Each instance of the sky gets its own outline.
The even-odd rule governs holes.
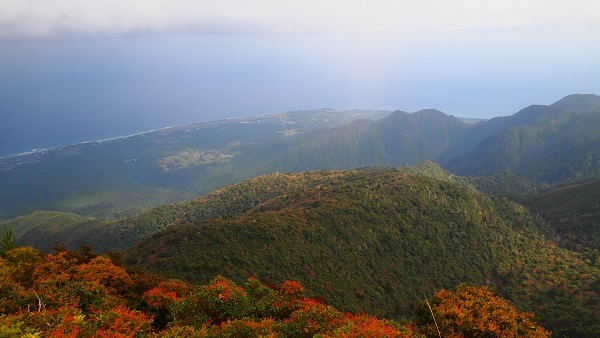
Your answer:
[[[432,107],[454,116],[487,118],[510,115],[531,104],[550,104],[572,93],[600,93],[600,2],[594,0],[553,1],[528,0],[423,0],[419,1],[383,0],[359,1],[233,0],[1,0],[0,5],[0,157],[25,151],[136,133],[168,126],[227,118],[323,108],[401,110],[411,112]]]

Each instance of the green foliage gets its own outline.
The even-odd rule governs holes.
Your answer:
[[[552,185],[579,182],[599,177],[600,173],[600,159],[598,152],[600,148],[600,107],[597,96],[582,95],[569,97],[550,106],[531,106],[510,117],[493,119],[485,123],[489,125],[496,124],[499,128],[489,134],[463,154],[447,160],[442,167],[461,175],[485,175],[502,170],[510,170],[523,177],[542,182],[547,182]]]
[[[520,198],[519,201],[533,210],[546,220],[556,234],[558,244],[569,249],[584,254],[591,264],[600,266],[599,252],[600,248],[600,181],[594,181],[551,190],[526,198]]]
[[[541,184],[523,177],[518,176],[512,172],[507,170],[496,172],[486,176],[461,176],[455,175],[431,161],[426,161],[410,167],[399,167],[398,169],[408,172],[423,175],[440,180],[455,183],[467,188],[494,195],[528,195],[535,191],[549,187],[545,184]]]
[[[436,110],[424,110],[411,114],[398,111],[385,118],[375,122],[363,120],[359,120],[347,125],[328,131],[318,131],[304,137],[273,162],[277,169],[283,171],[300,171],[314,169],[348,169],[371,166],[386,167],[419,163],[428,160],[434,159],[455,143],[460,141],[465,133],[471,126],[451,116],[446,115]]]
[[[9,228],[4,230],[0,244],[1,249],[0,250],[0,256],[5,256],[7,252],[15,248],[16,246],[16,238],[13,234],[12,228]]]

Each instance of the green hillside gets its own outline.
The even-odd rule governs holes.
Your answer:
[[[15,234],[20,244],[33,246],[48,251],[55,241],[63,242],[68,246],[92,245],[99,252],[125,250],[138,241],[147,237],[168,227],[203,220],[218,218],[234,218],[271,199],[284,194],[291,189],[299,189],[304,185],[315,183],[312,178],[308,180],[297,179],[291,186],[290,178],[297,175],[288,173],[268,176],[261,176],[228,186],[187,202],[161,205],[134,216],[113,221],[101,220],[91,220],[74,214],[55,212],[37,212],[1,222],[0,226],[15,229]],[[44,235],[37,236],[37,232]]]
[[[494,195],[504,195],[519,196],[531,194],[531,192],[548,188],[547,184],[540,183],[523,177],[518,176],[512,172],[507,170],[500,171],[484,176],[458,176],[444,169],[434,162],[430,161],[426,161],[416,165],[407,167],[397,167],[396,169],[433,178],[444,181],[455,183],[469,189]]]
[[[593,95],[572,95],[550,106],[531,106],[508,118],[503,118],[503,121],[514,120],[513,122],[485,138],[469,151],[444,162],[443,167],[457,174],[478,176],[487,175],[500,170],[510,170],[523,177],[552,184],[561,184],[579,182],[600,177],[600,103],[600,97]],[[497,122],[493,119],[482,124]]]
[[[525,108],[513,115],[470,124],[435,110],[423,110],[411,114],[398,111],[376,122],[363,120],[329,130],[321,130],[302,137],[279,156],[275,156],[269,167],[274,171],[298,171],[320,169],[347,169],[363,167],[389,167],[415,164],[426,161],[434,161],[455,174],[465,176],[487,176],[502,172],[512,172],[528,182],[532,189],[526,192],[531,193],[539,187],[572,183],[600,177],[600,97],[593,95],[571,95],[549,106],[535,105]],[[491,188],[487,191],[501,191],[500,187]]]
[[[588,253],[591,262],[600,266],[599,254],[600,246],[600,181],[594,181],[551,190],[535,196],[520,199],[520,202],[526,205],[533,211],[537,213],[549,223],[560,237],[559,243],[570,249]]]
[[[428,160],[433,160],[443,152],[461,142],[465,132],[473,126],[436,110],[424,110],[413,113],[397,111],[389,116],[378,121],[359,120],[347,125],[330,130],[322,130],[303,137],[283,154],[273,160],[273,167],[281,171],[301,171],[315,169],[347,169],[372,166],[387,167],[416,164]]]
[[[75,214],[69,213],[45,211],[38,211],[29,215],[17,217],[18,218],[0,222],[0,231],[11,229],[17,240],[15,244],[23,246],[34,245],[45,251],[49,251],[54,243],[51,239],[56,239],[63,238],[69,233],[72,228],[76,228],[90,221],[89,219]],[[74,239],[78,242],[86,239]],[[83,243],[68,243],[71,244],[80,245]]]
[[[286,193],[291,189],[289,181],[290,175],[297,176],[293,186],[325,183],[319,180],[301,181],[301,175],[287,173],[271,176],[263,176],[230,185],[203,196],[184,202],[165,204],[132,215],[120,214],[121,218],[113,220],[86,218],[73,213],[41,211],[0,222],[0,228],[14,228],[19,245],[31,245],[49,253],[55,241],[70,247],[78,247],[82,245],[92,245],[96,251],[101,252],[125,250],[138,241],[144,239],[169,226],[177,225],[215,218],[234,218],[271,199]],[[507,195],[521,195],[536,189],[536,185],[509,172],[499,172],[489,176],[479,177],[464,177],[455,175],[443,169],[433,162],[427,161],[411,167],[396,167],[397,171],[422,175],[440,180],[458,184],[468,189]],[[264,189],[265,184],[269,185],[268,189]]]
[[[600,111],[600,96],[591,94],[573,94],[565,97],[550,106],[565,108],[574,111],[587,112],[596,112]]]
[[[536,312],[540,317],[540,323],[559,334],[568,333],[582,338],[599,335],[600,286],[596,280],[599,271],[585,262],[578,254],[555,246],[549,239],[555,237],[552,231],[540,232],[544,227],[541,221],[518,204],[465,189],[455,184],[394,170],[360,170],[356,171],[324,171],[262,176],[246,182],[243,189],[231,187],[223,191],[237,194],[226,199],[234,212],[230,213],[220,204],[215,218],[168,228],[137,244],[126,253],[127,262],[172,276],[203,284],[219,274],[241,283],[251,275],[277,284],[288,278],[300,281],[312,294],[324,296],[331,304],[344,310],[359,311],[386,317],[409,316],[413,309],[408,305],[439,288],[452,288],[461,283],[487,285],[522,308]]]

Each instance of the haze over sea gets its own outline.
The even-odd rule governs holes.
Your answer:
[[[321,4],[291,1],[284,6],[266,1],[250,6],[239,0],[225,5],[176,0],[169,5],[156,1],[136,2],[66,1],[25,3],[10,0],[0,4],[0,86],[0,157],[40,148],[47,148],[132,134],[174,125],[317,108],[380,109],[412,111],[433,107],[455,116],[488,118],[511,114],[531,104],[549,104],[571,93],[599,93],[600,83],[600,44],[594,43],[600,24],[598,4],[592,1],[574,1],[566,12],[560,3],[523,7],[518,1],[506,3],[507,8],[457,2],[450,10],[441,2],[429,1],[428,5],[407,5],[402,8],[395,2],[379,1],[368,6],[361,2],[349,10],[349,4],[337,1]]]

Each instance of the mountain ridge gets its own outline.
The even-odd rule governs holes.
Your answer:
[[[38,211],[31,214],[0,222],[0,229],[14,228],[19,230],[15,233],[18,245],[30,245],[50,253],[53,243],[48,242],[48,237],[71,247],[77,247],[83,244],[90,244],[99,252],[125,250],[133,244],[169,227],[214,218],[235,218],[251,210],[271,198],[286,194],[298,186],[289,187],[286,183],[289,177],[304,175],[301,173],[278,173],[267,175],[262,175],[223,187],[205,195],[182,202],[159,205],[145,211],[115,220],[91,219],[70,213],[46,211]],[[485,177],[465,177],[457,176],[445,170],[430,160],[411,167],[397,167],[392,170],[415,175],[420,175],[462,186],[472,191],[483,190],[492,192],[517,195],[541,187],[532,182],[520,178],[510,172],[503,172]],[[259,194],[248,195],[247,191],[257,191],[264,180],[268,180],[269,189]],[[366,172],[376,168],[364,168]],[[317,181],[310,184],[324,184]],[[245,194],[243,199],[238,197]]]
[[[592,94],[571,94],[552,104],[551,106],[556,106],[566,108],[571,110],[589,112],[597,112],[600,105],[600,96]]]
[[[531,106],[510,117],[517,122],[485,138],[469,151],[442,164],[447,169],[461,175],[486,175],[496,170],[509,169],[522,176],[555,184],[573,183],[598,177],[600,164],[597,150],[600,143],[600,121],[598,112],[600,112],[600,98],[594,95],[587,96],[572,96],[569,100],[575,100],[586,108],[580,111],[568,109],[559,104],[548,106]]]

